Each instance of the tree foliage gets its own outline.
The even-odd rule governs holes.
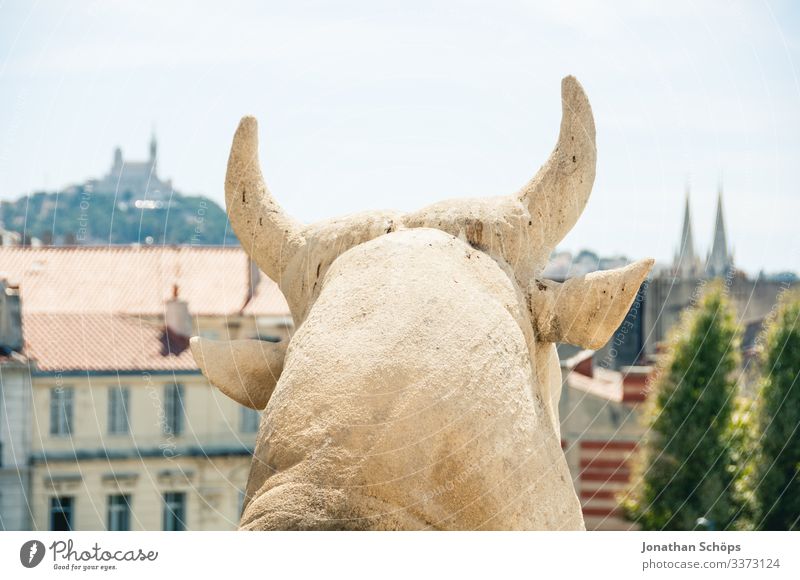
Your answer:
[[[632,485],[622,503],[626,515],[646,530],[687,530],[700,528],[730,529],[739,510],[734,485],[735,475],[730,428],[736,393],[735,372],[738,367],[739,336],[732,309],[721,288],[715,284],[705,292],[696,308],[687,312],[671,336],[667,350],[659,364],[648,400],[645,418],[648,430],[635,461]]]
[[[753,487],[757,528],[767,530],[800,530],[800,295],[790,295],[782,301],[774,321],[766,330],[761,382],[757,404],[757,449],[754,472],[750,480]]]

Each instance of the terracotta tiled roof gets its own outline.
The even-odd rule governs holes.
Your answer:
[[[184,338],[166,335],[163,327],[134,315],[99,313],[40,313],[24,313],[23,320],[26,353],[35,363],[38,370],[49,372],[90,371],[184,371],[197,369],[188,347],[188,341]]]
[[[151,315],[163,314],[165,301],[172,296],[173,287],[177,284],[180,297],[188,302],[190,312],[194,315],[228,316],[243,313],[250,315],[274,315],[278,312],[288,315],[288,307],[276,286],[262,274],[256,287],[256,295],[250,298],[250,263],[245,253],[239,248],[178,246],[138,247],[132,246],[104,246],[100,247],[0,247],[0,277],[20,287],[23,311],[27,313],[59,312],[64,313],[117,313]]]
[[[266,276],[262,274],[256,288],[254,295],[245,307],[243,313],[247,315],[260,316],[290,316],[288,304],[276,283]]]

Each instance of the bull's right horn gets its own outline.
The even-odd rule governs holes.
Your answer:
[[[274,199],[264,183],[258,158],[258,128],[256,119],[247,115],[241,121],[235,134],[229,158],[225,183],[225,196],[228,215],[234,231],[246,253],[254,260],[261,270],[282,287],[284,271],[289,260],[303,247],[304,239],[301,233],[302,226],[284,211]]]
[[[534,280],[529,290],[530,308],[537,340],[541,342],[562,342],[595,350],[601,348],[625,319],[641,285],[649,273],[654,263],[653,259],[644,259],[618,269],[594,272],[584,276],[569,279],[562,284],[547,280]]]

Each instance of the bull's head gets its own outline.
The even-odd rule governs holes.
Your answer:
[[[304,226],[285,213],[268,191],[259,169],[256,119],[245,117],[235,133],[224,187],[230,221],[246,253],[279,285],[289,305],[297,330],[291,341],[276,344],[257,341],[219,342],[194,338],[191,345],[196,360],[210,382],[244,406],[266,410],[258,439],[242,524],[243,528],[418,527],[581,528],[582,520],[559,444],[557,405],[562,381],[553,343],[566,342],[595,350],[604,344],[622,321],[653,262],[646,259],[620,269],[595,273],[561,283],[538,278],[552,251],[580,217],[592,189],[596,168],[595,128],[591,108],[580,84],[571,76],[562,80],[562,120],[558,142],[548,161],[519,192],[511,196],[444,201],[414,213],[370,212]],[[501,498],[515,496],[511,510]]]

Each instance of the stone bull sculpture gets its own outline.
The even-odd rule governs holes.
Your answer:
[[[579,82],[569,76],[562,81],[562,120],[556,149],[534,178],[513,196],[443,201],[415,213],[369,212],[303,226],[284,212],[264,185],[258,161],[256,120],[245,116],[234,136],[225,185],[226,203],[231,223],[246,253],[282,288],[297,328],[288,344],[245,340],[226,342],[192,338],[194,358],[211,383],[242,405],[263,410],[240,527],[249,530],[304,529],[584,529],[582,514],[560,444],[558,406],[562,379],[554,342],[566,342],[593,349],[602,346],[621,322],[652,265],[652,259],[558,283],[537,278],[553,249],[577,221],[588,199],[596,172],[595,128],[590,105]]]

